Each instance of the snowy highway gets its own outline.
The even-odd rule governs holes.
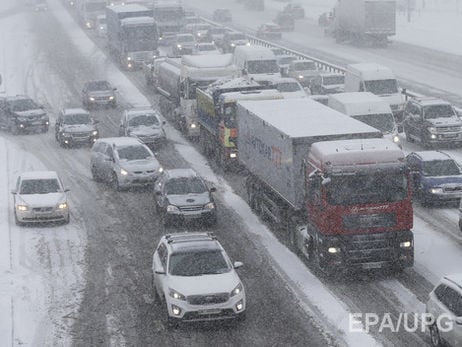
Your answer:
[[[422,346],[431,344],[428,332],[380,331],[374,326],[370,332],[350,332],[349,313],[389,313],[396,319],[400,312],[422,313],[428,294],[442,275],[459,271],[462,263],[462,235],[457,227],[458,216],[456,207],[430,208],[414,205],[415,266],[399,274],[360,274],[351,278],[330,279],[317,272],[312,265],[298,257],[289,250],[287,239],[280,231],[268,228],[245,204],[244,176],[225,172],[199,154],[198,146],[182,137],[171,125],[166,125],[168,144],[155,154],[165,168],[194,167],[217,191],[219,225],[208,229],[216,234],[232,258],[245,264],[240,273],[248,295],[247,321],[222,325],[207,324],[170,330],[162,324],[161,313],[154,303],[151,282],[152,255],[160,236],[175,229],[164,229],[155,211],[153,193],[141,190],[116,192],[107,185],[93,181],[90,173],[88,148],[65,149],[58,146],[52,126],[47,134],[12,135],[5,131],[0,132],[0,172],[4,178],[0,183],[1,226],[0,335],[4,346],[28,345],[33,346],[186,346],[222,345],[231,346]],[[59,0],[49,0],[50,11],[37,13],[13,0],[4,0],[0,6],[0,39],[2,50],[0,65],[3,81],[0,90],[8,94],[27,94],[46,106],[53,125],[57,112],[64,107],[81,105],[80,90],[86,81],[99,78],[108,80],[118,89],[119,108],[91,112],[100,121],[101,137],[117,136],[119,120],[124,109],[132,105],[158,105],[158,96],[147,86],[141,72],[122,72],[106,52],[104,39],[83,30]],[[429,95],[441,95],[460,104],[462,96],[462,57],[397,43],[385,49],[367,49],[335,44],[332,38],[326,39],[314,23],[308,20],[301,23],[281,44],[342,65],[352,61],[372,61],[382,63],[394,69],[407,87]],[[71,223],[65,226],[21,227],[14,225],[11,191],[19,172],[46,169],[58,171],[70,193]],[[250,19],[256,14],[246,11],[236,2],[216,0],[213,7],[232,7],[237,27],[254,30],[259,24]],[[261,16],[261,22],[273,19],[277,10],[270,6]],[[188,6],[205,8],[206,0],[190,0]],[[417,145],[408,143],[402,137],[406,152],[422,149]],[[462,163],[461,149],[447,151]]]

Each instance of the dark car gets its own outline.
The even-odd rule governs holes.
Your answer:
[[[0,126],[15,135],[20,133],[40,130],[43,132],[47,132],[49,127],[49,118],[43,106],[39,105],[30,98],[23,95],[18,95],[16,96],[12,96],[0,98]]]
[[[462,121],[458,116],[453,106],[448,102],[435,98],[415,98],[408,101],[405,106],[404,113],[403,127],[407,140],[410,142],[418,141],[426,148],[436,145],[447,144],[462,144]]]
[[[95,81],[86,82],[82,90],[82,101],[84,106],[88,109],[98,106],[110,106],[115,108],[117,105],[116,96],[115,94],[116,88],[114,88],[106,81],[101,80]]]
[[[68,108],[61,111],[55,123],[55,138],[61,146],[71,146],[83,144],[92,146],[95,141],[99,138],[99,131],[97,127],[98,122],[93,119],[88,112],[80,108]]]
[[[294,31],[295,27],[295,20],[292,14],[284,12],[279,12],[274,20],[275,23],[279,25],[281,30],[284,31]]]
[[[265,23],[261,25],[260,25],[256,32],[256,36],[259,38],[267,40],[279,40],[282,38],[282,34],[281,27],[278,25],[274,23]]]
[[[225,34],[225,33],[229,31],[229,30],[223,27],[219,27],[211,26],[207,32],[206,37],[208,42],[213,42],[219,47],[223,47],[223,42]]]
[[[418,199],[425,205],[434,204],[438,202],[457,201],[462,197],[462,173],[461,168],[458,163],[447,154],[439,151],[423,151],[419,152],[413,152],[408,155],[406,160],[411,172],[412,187],[414,196]]]
[[[229,9],[216,9],[213,14],[213,20],[220,23],[230,22],[232,21],[232,17],[231,12]]]
[[[229,31],[224,34],[223,41],[223,46],[222,46],[224,53],[233,53],[236,46],[245,45],[250,45],[250,43],[247,37],[244,33],[235,31]]]
[[[283,10],[284,13],[289,14],[295,19],[301,19],[305,17],[305,12],[303,8],[300,4],[296,4],[290,3],[285,6]]]
[[[192,169],[173,169],[171,170],[165,170],[155,185],[155,192],[156,208],[161,217],[164,226],[190,221],[201,221],[214,226],[217,222],[216,204],[211,193],[215,191],[215,188],[208,188],[203,179]]]

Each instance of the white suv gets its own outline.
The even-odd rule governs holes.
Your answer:
[[[182,321],[206,321],[236,318],[243,319],[246,308],[246,298],[243,284],[235,270],[243,265],[240,261],[232,263],[222,246],[210,232],[187,232],[183,233],[168,234],[162,237],[153,257],[153,288],[155,300],[162,305],[164,323],[168,325]]]
[[[429,299],[426,305],[426,313],[431,317],[428,322],[430,331],[432,346],[444,346],[444,342],[451,346],[462,346],[462,273],[460,274],[447,276],[443,277],[433,291],[429,294]]]

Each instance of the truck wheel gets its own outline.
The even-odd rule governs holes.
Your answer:
[[[409,134],[407,130],[408,129],[404,129],[405,137],[407,142],[412,143],[416,141],[409,135]]]
[[[289,245],[292,252],[298,255],[300,254],[300,251],[297,244],[296,239],[296,235],[295,230],[291,229],[290,231],[289,229]]]
[[[19,130],[17,126],[14,125],[9,127],[11,128],[9,129],[12,135],[17,135],[19,134]]]
[[[116,173],[113,173],[112,177],[111,178],[111,185],[115,191],[120,191],[121,189],[120,187],[118,178]]]

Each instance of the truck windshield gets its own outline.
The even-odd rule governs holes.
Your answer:
[[[453,110],[452,106],[448,105],[430,105],[432,106],[428,106],[424,107],[424,115],[425,119],[429,119],[442,118],[451,117],[455,116],[454,110]]]
[[[429,161],[423,162],[422,167],[423,165],[422,171],[423,175],[431,177],[438,176],[447,176],[460,175],[461,173],[460,169],[456,163],[452,160],[435,160],[433,161]]]
[[[236,103],[231,103],[233,104],[229,104],[224,107],[224,113],[223,118],[224,122],[224,126],[229,129],[230,128],[235,128],[237,120],[236,119]]]
[[[379,130],[383,133],[390,133],[394,131],[395,127],[395,123],[392,114],[368,114],[362,115],[352,117],[375,128]]]
[[[258,60],[254,61],[248,61],[247,65],[247,69],[249,74],[257,74],[274,73],[278,73],[279,71],[279,67],[276,61],[277,60]]]
[[[126,28],[127,48],[130,51],[151,51],[156,49],[156,45],[155,38],[156,36],[155,31],[155,27],[152,25],[148,26],[132,28]]]
[[[343,75],[339,75],[341,76],[324,76],[323,79],[323,84],[325,85],[329,85],[344,84],[344,79],[345,79]]]
[[[405,199],[407,195],[407,190],[408,182],[406,177],[402,171],[391,171],[376,173],[371,173],[352,175],[332,176],[331,181],[327,186],[327,195],[328,203],[332,205],[341,205],[346,206],[358,204],[367,204],[393,202],[399,201]]]
[[[184,15],[182,10],[180,9],[175,9],[169,10],[165,9],[159,10],[161,9],[157,9],[155,10],[154,11],[154,18],[163,22],[170,21],[180,21],[183,19]]]
[[[365,90],[377,95],[391,94],[398,93],[398,85],[396,80],[394,79],[389,79],[385,80],[375,80],[365,81]]]

